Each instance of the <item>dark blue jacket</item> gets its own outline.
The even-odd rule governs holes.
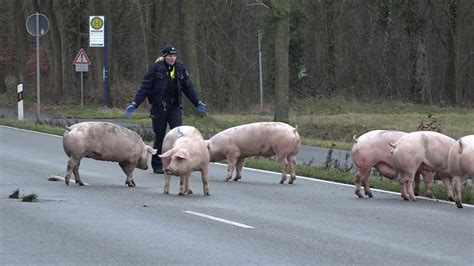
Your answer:
[[[134,104],[137,108],[147,97],[152,106],[150,111],[150,115],[155,116],[157,113],[158,108],[164,108],[162,103],[167,86],[168,79],[167,75],[168,71],[164,60],[156,60],[149,68],[143,79],[142,83],[134,99]],[[183,63],[176,61],[175,66],[175,77],[177,80],[178,100],[180,107],[182,104],[182,94],[183,92],[193,105],[197,107],[199,103],[199,99],[196,94],[192,83]]]

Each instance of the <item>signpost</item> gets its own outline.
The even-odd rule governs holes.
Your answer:
[[[73,62],[75,66],[76,72],[80,72],[81,74],[81,107],[82,109],[84,105],[83,80],[83,72],[88,72],[88,67],[91,63],[89,58],[83,48],[81,48],[75,58]]]
[[[31,35],[36,36],[36,58],[37,80],[37,121],[40,117],[40,70],[39,47],[39,37],[45,35],[49,28],[49,21],[46,16],[37,12],[28,17],[26,22],[26,26],[27,30]]]
[[[105,16],[89,16],[89,46],[92,48],[104,48],[104,62],[103,71],[104,93],[104,105],[107,106],[109,105],[108,96],[108,52],[107,33],[108,29],[107,22],[105,19]]]

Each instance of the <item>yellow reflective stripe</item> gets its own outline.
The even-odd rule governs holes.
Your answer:
[[[175,77],[175,66],[173,66],[172,71],[170,73],[170,77],[174,79]]]

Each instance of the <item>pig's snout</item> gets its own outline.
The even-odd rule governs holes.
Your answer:
[[[170,175],[174,174],[173,173],[173,169],[169,167],[165,168],[166,173]]]

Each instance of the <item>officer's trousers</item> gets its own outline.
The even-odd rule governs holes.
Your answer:
[[[158,170],[163,168],[162,159],[157,155],[162,154],[161,148],[162,149],[163,140],[166,134],[167,125],[169,124],[171,130],[172,129],[182,125],[182,111],[180,106],[168,106],[165,108],[160,108],[157,110],[155,110],[156,114],[152,119],[152,125],[155,137],[153,147],[158,150],[157,154],[152,156],[152,162],[151,162],[153,170]]]

